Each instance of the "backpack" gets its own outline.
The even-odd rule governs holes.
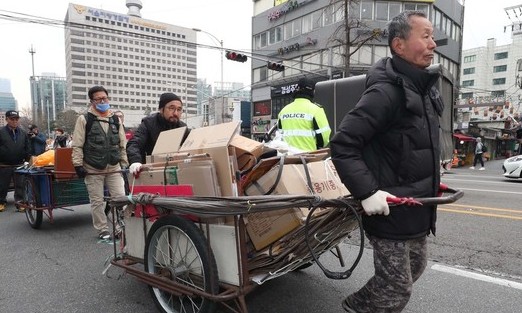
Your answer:
[[[107,122],[103,120],[98,120],[98,119],[94,114],[90,113],[86,113],[85,117],[86,121],[86,125],[85,134],[86,137],[89,133],[92,127],[94,121],[97,120],[101,122]],[[112,115],[109,119],[108,123],[110,124],[114,124],[119,131],[119,118],[118,118],[114,115]]]
[[[481,147],[482,152],[487,152],[487,148],[485,144],[482,144],[482,149]]]

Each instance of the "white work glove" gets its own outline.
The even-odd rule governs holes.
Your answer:
[[[394,197],[394,196],[384,191],[378,190],[375,194],[361,201],[361,204],[366,214],[370,216],[376,214],[384,214],[385,216],[389,215],[389,208],[388,204],[386,200],[387,197]]]
[[[129,168],[129,171],[132,175],[137,176],[141,170],[142,166],[142,164],[138,162],[134,162],[136,163],[132,163]]]

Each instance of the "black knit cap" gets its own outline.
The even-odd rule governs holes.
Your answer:
[[[171,93],[164,93],[160,96],[159,105],[159,109],[163,108],[168,103],[175,100],[180,101],[182,104],[181,98],[176,95],[177,94]]]

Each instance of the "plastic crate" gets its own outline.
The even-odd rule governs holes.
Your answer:
[[[54,206],[70,206],[77,205],[86,204],[90,202],[88,193],[83,179],[74,179],[76,180],[60,181],[53,181],[53,190]]]

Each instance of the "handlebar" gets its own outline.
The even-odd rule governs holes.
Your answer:
[[[387,197],[387,201],[390,206],[403,205],[431,205],[446,204],[455,202],[459,199],[463,197],[464,193],[463,191],[451,188],[444,184],[440,184],[439,189],[439,195],[441,196],[435,197],[418,198],[400,197]],[[446,196],[442,196],[443,193],[450,193]]]

